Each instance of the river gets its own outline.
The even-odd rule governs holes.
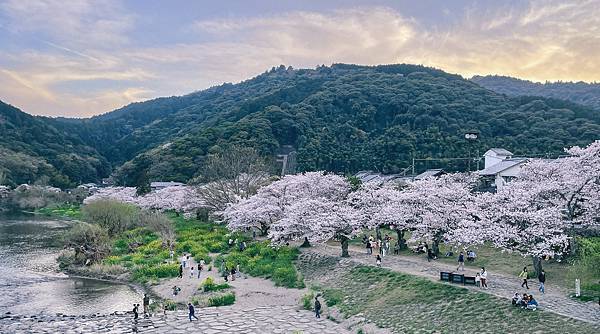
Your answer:
[[[0,315],[8,312],[25,315],[61,313],[71,315],[78,315],[100,313],[104,314],[113,312],[130,310],[133,303],[141,303],[141,297],[133,288],[127,285],[90,279],[73,278],[59,272],[56,258],[61,251],[60,242],[61,235],[73,222],[31,216],[25,217],[0,217]]]

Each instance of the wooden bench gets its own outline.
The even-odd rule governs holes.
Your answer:
[[[468,276],[464,276],[464,285],[476,285],[476,282],[475,277]]]
[[[440,272],[440,280],[450,282],[452,278],[452,273],[446,272]]]
[[[443,281],[460,284],[467,285],[474,285],[476,284],[475,279],[475,277],[470,276],[466,276],[462,274],[447,272],[440,272],[440,280]]]
[[[452,283],[464,284],[464,275],[462,274],[452,274]]]

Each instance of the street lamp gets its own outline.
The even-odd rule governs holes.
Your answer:
[[[464,134],[465,139],[470,142],[475,143],[478,139],[480,134],[476,131],[469,131]],[[469,156],[468,169],[470,172],[470,166],[472,158],[471,155],[471,145],[469,145]],[[477,161],[476,159],[477,165],[477,170],[479,170],[479,150],[478,147],[476,152],[477,156]]]

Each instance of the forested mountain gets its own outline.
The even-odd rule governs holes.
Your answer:
[[[501,146],[520,154],[559,154],[565,146],[586,144],[600,137],[600,113],[589,108],[566,101],[536,97],[508,97],[491,91],[461,77],[435,69],[412,65],[364,66],[338,64],[298,70],[282,66],[238,84],[226,84],[180,97],[163,98],[130,105],[110,113],[88,119],[52,119],[30,116],[31,120],[59,138],[45,140],[47,144],[69,141],[64,150],[77,150],[78,154],[89,159],[102,155],[114,168],[114,179],[124,184],[136,184],[153,180],[172,180],[185,181],[201,173],[203,160],[208,154],[227,149],[233,145],[252,146],[265,156],[273,156],[281,145],[291,145],[297,149],[299,170],[322,169],[345,173],[368,169],[397,173],[410,166],[412,158],[473,156],[476,148],[482,150],[494,146]],[[480,131],[480,140],[476,143],[467,143],[464,138],[464,131]],[[99,159],[96,176],[105,174],[105,160]],[[466,166],[448,160],[446,167],[460,169]],[[37,151],[30,156],[42,157],[52,164],[49,156]],[[15,130],[29,134],[28,127],[14,126]]]
[[[69,132],[61,131],[52,125],[48,118],[35,117],[25,113],[10,105],[0,102],[0,174],[2,183],[13,185],[24,183],[35,183],[50,184],[62,187],[67,187],[78,183],[95,181],[102,177],[106,177],[110,172],[110,166],[107,160],[93,148],[87,145],[75,134]]]
[[[600,84],[596,83],[574,82],[551,82],[541,83],[504,76],[489,75],[487,76],[475,76],[470,80],[476,83],[495,92],[512,96],[537,96],[567,100],[584,105],[589,106],[600,111]]]

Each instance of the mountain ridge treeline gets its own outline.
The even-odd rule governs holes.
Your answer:
[[[312,69],[294,69],[282,65],[253,78],[237,84],[225,84],[179,97],[167,97],[131,104],[109,113],[86,119],[31,117],[35,125],[55,135],[43,140],[50,145],[54,141],[68,143],[64,147],[79,158],[79,164],[96,170],[96,180],[110,174],[119,184],[136,185],[155,180],[185,181],[202,174],[202,165],[207,155],[227,149],[232,146],[251,146],[264,156],[274,156],[281,146],[290,145],[297,149],[298,170],[326,170],[348,174],[366,168],[391,174],[409,168],[412,158],[466,157],[474,155],[475,150],[501,146],[520,154],[560,154],[563,147],[586,144],[600,137],[600,114],[593,109],[567,101],[540,97],[511,97],[496,93],[458,75],[450,74],[437,69],[408,64],[369,66],[336,64]],[[11,144],[0,143],[0,149],[11,150],[13,156],[23,154],[45,161],[64,179],[61,185],[54,176],[52,184],[64,186],[94,180],[89,170],[84,179],[76,169],[65,168],[62,160],[53,160],[41,141],[29,141],[36,149],[23,147],[22,135],[16,138],[18,150],[11,149]],[[0,123],[0,137],[5,138],[9,126],[13,131],[37,131],[31,128],[5,121]],[[1,158],[0,163],[12,184],[36,181],[14,176]],[[463,133],[478,130],[481,138],[475,143],[467,143]],[[466,167],[457,162],[447,161],[448,169],[458,169]],[[4,117],[6,105],[0,105],[0,117]],[[101,162],[96,165],[89,163],[95,159]]]
[[[566,100],[600,110],[600,83],[572,82],[548,82],[542,83],[505,76],[493,75],[485,76],[473,76],[470,80],[486,88],[501,94],[505,94],[511,96],[536,96]]]

